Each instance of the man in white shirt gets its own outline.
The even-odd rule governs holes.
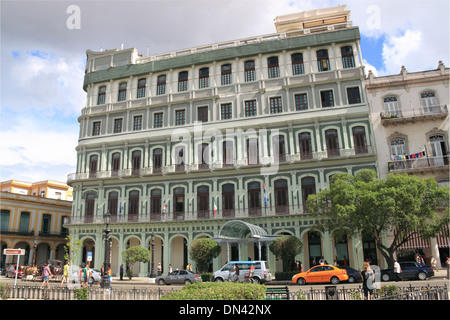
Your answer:
[[[394,271],[395,281],[400,281],[402,280],[400,274],[402,271],[400,265],[395,258],[394,263]]]

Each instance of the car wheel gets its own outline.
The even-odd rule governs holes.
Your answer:
[[[92,277],[88,279],[88,284],[91,285],[94,283],[94,278]]]
[[[354,283],[356,281],[354,277],[353,276],[349,276],[348,281],[350,283]]]
[[[191,281],[188,279],[187,278],[184,282],[185,285],[190,284],[191,284]]]
[[[161,278],[158,282],[159,285],[165,285],[165,281],[162,279]]]
[[[261,284],[261,282],[259,278],[258,277],[254,277],[250,280],[252,280],[252,283],[259,284]]]
[[[384,282],[386,282],[390,280],[390,276],[387,274],[383,274],[382,277],[381,277]]]
[[[305,279],[303,278],[298,278],[297,283],[299,285],[305,285],[306,283]]]
[[[422,272],[419,272],[418,275],[418,279],[421,280],[426,280],[427,276],[426,273]]]
[[[338,277],[332,277],[330,280],[331,283],[334,284],[339,284],[340,281]]]
[[[220,283],[220,282],[224,282],[225,281],[221,278],[219,277],[214,280],[214,281]]]

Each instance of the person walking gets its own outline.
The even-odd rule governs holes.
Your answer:
[[[52,274],[49,267],[47,263],[44,264],[42,275],[43,277],[43,282],[41,286],[41,288],[42,290],[45,284],[46,284],[48,289],[49,287],[49,277],[53,275]]]
[[[395,281],[398,282],[396,281],[401,281],[402,279],[400,275],[402,271],[400,265],[397,261],[398,260],[394,259],[394,268],[393,272],[394,270]]]
[[[431,269],[434,270],[439,271],[437,267],[437,262],[435,258],[433,257],[435,256],[431,256],[430,265],[431,263]]]
[[[450,279],[450,257],[447,257],[446,259],[447,275],[447,279]]]
[[[124,271],[123,264],[121,264],[120,269],[120,280],[123,280],[123,275]]]
[[[61,287],[62,289],[63,285],[65,279],[66,281],[67,286],[69,283],[69,261],[67,260],[64,266],[63,271],[63,275],[60,287]]]
[[[363,281],[364,299],[367,300],[372,300],[373,298],[373,293],[374,285],[373,287],[374,279],[374,273],[372,269],[370,267],[369,263],[365,262],[363,264],[363,269],[364,269],[361,273]]]

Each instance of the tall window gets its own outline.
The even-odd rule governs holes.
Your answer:
[[[329,60],[328,54],[328,50],[324,49],[316,51],[318,67],[319,72],[331,70]]]
[[[274,182],[275,200],[275,210],[276,214],[288,214],[289,212],[289,208],[288,203],[289,205],[288,196],[288,184],[286,179],[279,179]]]
[[[366,138],[365,129],[363,126],[352,127],[353,143],[354,141],[355,154],[364,154],[368,153],[367,142]]]
[[[269,79],[278,78],[280,75],[278,59],[278,57],[272,57],[268,58],[268,75]]]
[[[244,64],[244,74],[245,82],[255,81],[255,64],[254,60],[249,60],[251,61],[246,61]]]
[[[209,218],[209,212],[210,208],[209,203],[209,187],[207,186],[199,186],[197,189],[197,204],[198,218],[200,219],[204,219]]]
[[[141,152],[140,150],[136,150],[132,152],[132,175],[138,175],[140,174],[141,164]]]
[[[208,107],[206,106],[202,107],[198,107],[197,112],[197,118],[199,122],[208,122]]]
[[[113,219],[113,221],[117,219],[118,209],[118,192],[117,192],[113,191],[115,192],[110,192],[108,195],[108,210],[111,215],[112,215]]]
[[[256,100],[251,100],[249,101],[245,101],[245,116],[248,117],[256,116],[257,114],[256,104]]]
[[[207,169],[209,168],[210,156],[209,146],[207,143],[203,143],[198,146],[198,159],[199,169]]]
[[[312,177],[305,177],[301,179],[301,188],[302,196],[303,208],[303,212],[306,212],[306,203],[307,199],[310,194],[315,194],[316,190],[315,185],[315,179]]]
[[[173,207],[174,205],[173,212],[173,219],[176,220],[184,220],[185,204],[185,189],[182,187],[178,187],[173,190]]]
[[[0,231],[5,232],[9,231],[9,226],[10,214],[10,210],[2,209],[0,211]]]
[[[304,68],[303,57],[302,53],[296,53],[291,55],[292,69],[293,75],[299,75],[304,74]]]
[[[117,100],[118,102],[123,101],[127,100],[126,99],[127,87],[127,83],[125,82],[121,82],[119,85],[118,96]]]
[[[401,139],[394,139],[390,141],[391,155],[394,156],[402,155],[406,154],[406,147],[405,140]]]
[[[388,96],[390,97],[386,97],[383,99],[384,105],[384,110],[387,115],[395,115],[400,116],[401,114],[401,110],[400,110],[398,102],[397,97],[393,96]]]
[[[129,207],[128,214],[128,221],[135,221],[139,220],[137,219],[139,212],[139,191],[135,190],[129,192],[129,196],[128,203]]]
[[[157,148],[153,150],[153,173],[159,173],[161,172],[162,164],[162,148]]]
[[[95,121],[97,122],[93,122],[93,130],[92,134],[93,136],[97,136],[100,135],[101,122],[99,121]]]
[[[303,132],[298,135],[299,140],[300,152],[300,158],[301,160],[305,160],[312,159],[312,149],[311,134],[308,132]]]
[[[175,164],[175,170],[178,172],[185,171],[185,151],[183,146],[179,146],[175,148],[174,156]]]
[[[133,130],[135,131],[142,130],[142,121],[143,117],[140,115],[138,116],[134,116],[133,119]]]
[[[277,135],[272,138],[273,152],[274,159],[275,163],[278,163],[285,162],[286,158],[285,153],[286,153],[285,146],[285,140],[283,135]]]
[[[122,131],[122,122],[123,122],[122,118],[117,118],[119,119],[114,119],[114,133],[121,133]]]
[[[50,234],[51,228],[51,215],[49,214],[43,214],[42,219],[41,233],[46,234]]]
[[[248,210],[249,216],[260,216],[261,214],[261,187],[259,182],[251,182],[247,184],[248,194]]]
[[[163,126],[163,113],[161,112],[157,113],[155,113],[154,116],[154,128],[162,128]]]
[[[281,97],[272,97],[274,98],[270,98],[269,103],[270,101],[270,113],[274,114],[277,113],[281,113],[283,112],[282,105]]]
[[[209,87],[209,68],[207,67],[203,68],[202,67],[199,71],[199,87],[200,89]]]
[[[98,98],[97,103],[98,105],[105,104],[106,92],[106,86],[100,86],[98,92]]]
[[[157,188],[156,189],[152,189],[151,194],[150,204],[150,208],[151,220],[153,221],[157,221],[161,220],[161,209],[162,211],[161,204],[161,193],[162,195],[161,189]]]
[[[98,155],[91,155],[89,159],[89,176],[90,178],[94,178],[97,176],[98,160]]]
[[[146,83],[146,79],[144,78],[138,80],[137,96],[138,100],[140,98],[144,98],[145,96]]]
[[[332,157],[336,157],[340,156],[339,146],[338,133],[336,129],[330,129],[325,131],[326,144],[327,148],[327,154],[329,158]]]
[[[346,46],[341,48],[341,54],[342,58],[343,68],[353,68],[355,67],[355,63],[354,59],[353,50],[351,46]]]
[[[296,94],[295,97],[295,101],[296,109],[297,111],[301,111],[308,110],[308,105],[307,94],[305,93],[301,93],[303,94]]]
[[[182,110],[176,110],[175,113],[175,125],[184,125],[186,120],[185,115],[185,111],[184,109]]]
[[[111,175],[114,176],[118,176],[118,173],[120,169],[120,164],[121,156],[119,152],[117,152],[112,154],[111,172]]]
[[[161,75],[157,77],[157,83],[156,94],[158,95],[162,95],[166,93],[166,75]]]
[[[233,141],[228,140],[223,142],[223,167],[226,167],[233,166],[234,162],[233,149]]]
[[[437,100],[435,96],[435,92],[430,91],[428,92],[421,93],[421,98],[422,106],[424,110],[425,113],[429,113],[438,112],[441,110],[438,106]]]
[[[356,104],[361,103],[361,100],[359,87],[350,87],[352,88],[347,88],[347,94],[348,104]]]
[[[327,91],[322,91],[320,92],[321,98],[321,102],[322,108],[331,107],[335,106],[334,105],[334,100],[333,91],[331,90],[325,90]]]
[[[222,214],[224,218],[233,217],[234,217],[235,212],[234,211],[235,207],[234,203],[235,199],[235,195],[234,184],[224,184],[222,187]]]
[[[183,71],[178,74],[178,92],[180,92],[187,91],[188,87],[188,71]]]
[[[221,104],[221,119],[223,120],[227,120],[232,119],[232,105],[231,103],[227,103],[225,104]]]
[[[91,192],[91,193],[86,194],[85,201],[85,222],[88,223],[92,223],[93,221],[94,212],[95,208],[95,194]]]
[[[221,85],[228,85],[232,83],[232,68],[231,64],[225,64],[221,66]]]
[[[29,230],[30,216],[30,212],[21,212],[20,218],[19,231],[21,233],[27,233]]]
[[[259,147],[258,144],[258,138],[251,138],[247,139],[247,157],[248,165],[254,165],[259,163],[258,152]]]

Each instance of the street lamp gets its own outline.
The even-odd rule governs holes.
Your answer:
[[[151,267],[150,278],[155,278],[154,261],[154,250],[155,242],[154,244],[155,238],[155,236],[153,232],[151,235]]]
[[[110,251],[109,238],[109,234],[111,230],[109,230],[109,226],[111,219],[111,215],[108,210],[103,216],[105,224],[106,224],[106,229],[102,231],[106,232],[105,233],[105,251],[104,264],[102,277],[101,282],[100,284],[103,289],[110,289],[110,284],[108,272],[108,268],[110,263]]]
[[[35,266],[36,266],[37,250],[37,242],[38,238],[35,234],[33,241],[33,260],[32,265]]]

